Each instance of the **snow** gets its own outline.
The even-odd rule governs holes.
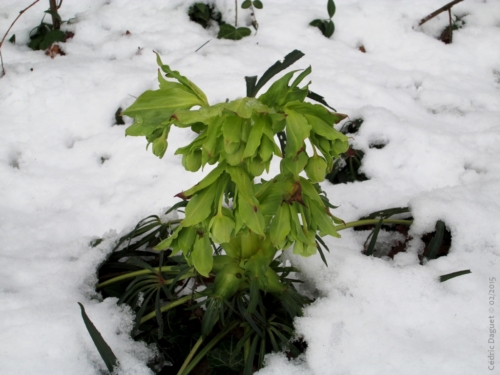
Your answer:
[[[500,368],[500,346],[495,347],[495,370],[489,370],[489,278],[500,280],[500,200],[500,2],[492,0],[467,0],[453,7],[453,14],[465,16],[466,26],[455,33],[450,46],[435,39],[448,21],[446,12],[418,28],[418,21],[446,2],[391,0],[336,0],[335,33],[329,40],[307,23],[327,16],[326,1],[267,0],[256,14],[260,32],[237,42],[216,39],[216,29],[204,30],[185,15],[191,2],[180,1],[85,0],[64,2],[59,13],[76,36],[61,46],[66,54],[52,59],[25,46],[30,30],[39,23],[48,2],[42,1],[22,15],[9,34],[16,33],[17,44],[4,43],[2,53],[7,74],[0,80],[0,211],[0,374],[98,374],[105,368],[84,326],[77,301],[83,303],[88,314],[121,362],[121,374],[151,374],[145,363],[155,352],[130,338],[133,316],[128,309],[117,306],[115,299],[100,300],[94,290],[96,270],[109,251],[113,240],[149,214],[159,214],[178,201],[172,196],[197,182],[202,173],[185,173],[177,156],[172,155],[178,145],[185,145],[191,136],[183,131],[172,131],[167,154],[161,161],[145,150],[145,139],[124,137],[124,126],[114,126],[114,112],[131,104],[142,91],[157,88],[154,49],[164,61],[203,88],[211,104],[245,95],[244,75],[260,75],[273,63],[296,48],[307,54],[293,68],[312,66],[311,87],[340,112],[365,121],[351,143],[365,152],[362,169],[370,180],[342,185],[322,184],[340,217],[349,222],[376,210],[409,205],[415,220],[410,233],[414,237],[406,253],[397,254],[393,260],[367,257],[360,253],[363,239],[351,230],[342,231],[342,239],[329,239],[328,269],[318,256],[306,259],[289,256],[303,271],[307,289],[319,297],[296,322],[297,331],[310,345],[302,357],[290,363],[283,354],[270,354],[261,375],[282,374],[492,374]],[[417,254],[424,248],[418,237],[432,231],[437,220],[443,220],[454,237],[449,255],[420,266]],[[2,36],[21,9],[29,5],[16,0],[1,0],[0,27]],[[235,17],[232,0],[215,1],[230,23]],[[440,283],[439,275],[470,268],[473,273]],[[103,236],[107,239],[95,249],[87,246],[92,239]],[[239,25],[247,23],[249,13],[239,10]],[[387,144],[383,149],[369,148],[378,141]],[[363,44],[367,53],[357,50]]]

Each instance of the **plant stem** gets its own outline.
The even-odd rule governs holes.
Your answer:
[[[237,321],[233,321],[227,328],[226,330],[221,332],[214,337],[185,368],[184,373],[181,374],[180,371],[177,375],[188,375],[206,354],[226,335],[236,327],[241,322]]]
[[[30,5],[24,9],[20,11],[18,16],[16,18],[12,23],[8,29],[0,42],[0,57],[2,72],[2,76],[1,74],[0,78],[4,76],[5,74],[5,70],[3,62],[3,58],[1,54],[1,48],[9,32],[18,19],[22,16],[21,15],[34,5],[40,1],[41,0],[36,0]]]
[[[101,288],[110,284],[138,276],[146,274],[154,273],[150,270],[145,269],[145,270],[136,271],[115,277],[111,279],[101,283],[96,286],[96,288]],[[176,266],[161,266],[162,272],[177,271]],[[181,280],[190,277],[195,276],[195,272],[191,270],[191,272],[189,272],[185,275],[178,280]],[[160,267],[155,267],[154,270],[159,272]],[[167,280],[166,283],[169,284],[169,280]]]
[[[203,296],[202,293],[196,293],[193,295],[188,295],[170,303],[170,304],[163,306],[160,310],[162,313],[180,305],[187,302],[192,299],[196,299]],[[141,324],[151,319],[156,316],[156,311],[153,311],[145,316],[141,319],[140,324]]]
[[[54,29],[59,30],[61,25],[61,23],[57,17],[58,16],[55,15],[59,13],[57,12],[62,2],[58,5],[56,1],[57,0],[49,0],[50,8],[52,15],[51,13],[53,27]]]
[[[199,336],[201,337],[199,338],[186,358],[183,364],[179,370],[177,374],[178,375],[182,375],[185,369],[188,365],[196,352],[202,343],[203,341],[203,336]]]
[[[238,4],[237,0],[235,0],[235,27],[237,27],[238,9]]]
[[[451,2],[440,8],[427,16],[421,20],[418,26],[420,26],[429,20],[440,14],[440,13],[451,9],[451,7],[460,2],[464,0],[455,0]]]
[[[365,220],[360,220],[339,225],[335,226],[335,229],[338,231],[350,228],[369,225],[375,225],[381,220],[379,219],[367,219]],[[386,224],[393,224],[410,225],[414,222],[411,220],[387,219],[383,219],[383,225]]]

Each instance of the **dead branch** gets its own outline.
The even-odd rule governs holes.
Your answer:
[[[451,8],[453,6],[458,3],[464,1],[462,0],[455,0],[451,2],[440,8],[427,16],[421,20],[418,26],[420,26],[429,20],[433,18],[441,13],[445,11],[449,11]]]
[[[16,18],[12,23],[8,29],[0,42],[0,57],[2,72],[2,76],[1,74],[0,78],[4,76],[5,75],[5,71],[3,62],[3,58],[1,54],[1,48],[9,32],[12,28],[13,26],[21,16],[21,15],[29,9],[34,5],[40,1],[41,0],[36,0],[30,5],[26,8],[20,11],[18,16]]]

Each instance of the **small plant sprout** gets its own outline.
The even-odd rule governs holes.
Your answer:
[[[331,18],[335,15],[336,8],[335,4],[333,0],[328,0],[327,4],[327,8],[329,19],[316,19],[311,22],[310,25],[319,28],[322,33],[325,37],[330,38],[333,34],[335,30],[335,25]]]

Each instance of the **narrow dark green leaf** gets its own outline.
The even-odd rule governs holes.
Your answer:
[[[370,256],[372,256],[376,244],[377,238],[381,228],[383,221],[383,219],[380,219],[373,231],[372,234],[370,242],[365,252],[365,255]]]
[[[467,274],[469,274],[472,272],[469,270],[462,270],[464,271],[459,271],[444,275],[440,276],[440,282],[443,282],[456,277]]]
[[[328,13],[330,18],[332,18],[335,13],[336,9],[335,4],[333,0],[328,0],[327,7]]]
[[[320,256],[322,260],[326,267],[327,266],[328,268],[328,265],[322,249],[319,243],[316,243],[316,246],[320,254]],[[317,239],[320,236],[316,236]]]
[[[273,77],[277,74],[290,66],[305,55],[300,50],[295,50],[285,56],[283,62],[278,61],[274,64],[264,73],[255,86],[249,97],[255,97],[260,89]]]
[[[259,338],[256,334],[253,339],[250,348],[248,355],[245,362],[244,375],[252,375],[253,364],[256,350],[257,344]]]
[[[8,40],[10,43],[15,44],[16,40],[16,36],[14,33]]]
[[[324,105],[329,108],[335,112],[337,111],[332,107],[324,100],[324,97],[318,94],[311,91],[309,91],[307,95],[308,98]]]
[[[443,221],[439,220],[436,223],[435,230],[436,228],[436,233],[431,240],[429,244],[429,246],[427,254],[425,255],[429,260],[436,259],[439,249],[441,246],[443,242],[444,233],[445,229],[445,224]]]
[[[98,351],[105,363],[110,373],[113,372],[114,367],[118,366],[118,360],[109,346],[105,341],[100,333],[89,318],[86,313],[84,307],[81,303],[78,303],[81,309],[81,313],[86,327]]]
[[[255,89],[258,76],[245,76],[246,86],[246,95],[247,97],[251,97]]]

